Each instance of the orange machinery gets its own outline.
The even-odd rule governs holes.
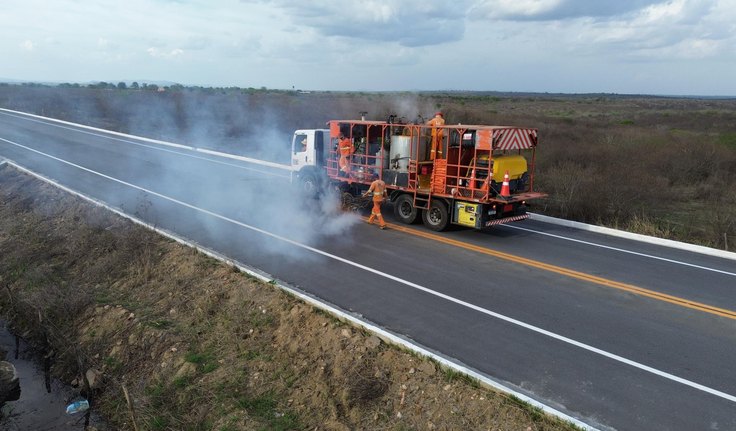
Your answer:
[[[421,218],[426,226],[439,232],[454,224],[480,229],[527,218],[527,202],[546,196],[534,190],[534,166],[537,141],[537,129],[516,127],[477,125],[447,125],[436,127],[419,124],[405,124],[380,121],[354,120],[335,120],[329,122],[330,148],[325,167],[330,182],[344,194],[358,196],[367,189],[374,179],[381,178],[386,182],[396,218],[405,223],[414,223]],[[340,133],[351,139],[355,148],[348,173],[341,173],[338,166],[337,140]],[[432,159],[431,150],[433,144],[438,149],[437,156]],[[503,187],[506,175],[508,187]]]

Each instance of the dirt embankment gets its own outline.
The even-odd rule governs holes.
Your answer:
[[[573,427],[547,416],[513,398],[479,387],[477,383],[426,360],[382,343],[378,338],[357,330],[268,285],[255,280],[223,264],[4,166],[0,172],[0,315],[12,321],[16,330],[53,357],[52,373],[69,383],[90,369],[101,371],[103,385],[93,393],[93,406],[117,429],[162,430],[285,430],[295,429],[468,430],[567,430]],[[135,423],[122,389],[128,389],[135,413]]]

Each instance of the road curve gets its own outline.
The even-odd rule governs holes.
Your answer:
[[[383,232],[352,217],[325,217],[323,211],[301,211],[284,187],[285,173],[277,169],[36,118],[0,110],[0,155],[72,188],[266,272],[283,281],[457,361],[599,428],[665,430],[736,429],[736,265],[735,261],[534,221],[505,226],[486,232],[458,229],[436,236],[420,226],[400,226]]]

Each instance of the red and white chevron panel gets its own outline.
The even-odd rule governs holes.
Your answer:
[[[505,128],[507,129],[496,129],[493,133],[493,149],[504,150],[509,150],[528,149],[532,148],[536,145],[537,135],[537,129]]]
[[[498,219],[491,220],[485,223],[485,226],[488,227],[503,224],[510,222],[523,220],[529,218],[529,214],[523,214],[523,215],[507,217],[506,218]]]

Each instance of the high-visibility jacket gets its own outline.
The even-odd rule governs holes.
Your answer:
[[[368,222],[371,223],[377,218],[382,229],[384,229],[386,225],[381,213],[381,206],[387,193],[385,182],[379,179],[373,181],[365,195],[372,194],[373,206]]]
[[[438,155],[441,159],[442,153],[442,149],[443,129],[438,128],[437,126],[444,126],[445,122],[444,118],[438,115],[428,121],[426,124],[432,126],[431,136],[432,138],[430,158],[433,161]]]
[[[385,182],[379,179],[374,181],[373,181],[367,193],[372,194],[373,202],[378,201],[382,202],[386,196],[387,192]]]
[[[341,140],[340,139],[338,146],[339,152],[341,156],[348,156],[350,155],[354,152],[354,148],[350,139],[346,138],[345,138]]]
[[[438,115],[428,121],[427,124],[434,127],[439,126],[444,126],[445,122],[444,118]],[[435,130],[437,130],[442,131],[438,129],[433,130],[433,135]]]
[[[338,146],[338,150],[340,155],[338,163],[341,171],[347,173],[349,172],[350,168],[349,166],[350,162],[347,158],[354,152],[354,148],[349,138],[344,138],[339,141]]]

